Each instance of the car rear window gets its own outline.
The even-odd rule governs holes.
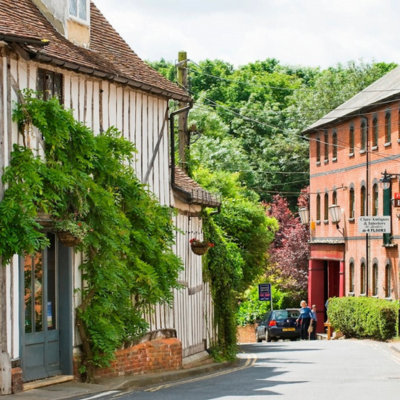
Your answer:
[[[281,310],[275,312],[275,317],[278,321],[279,320],[290,318],[298,318],[299,316],[299,311],[295,310]]]

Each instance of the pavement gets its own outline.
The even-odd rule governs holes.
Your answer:
[[[238,362],[225,362],[221,363],[209,363],[191,368],[187,368],[159,373],[151,373],[143,375],[136,375],[113,378],[101,379],[97,384],[90,384],[73,381],[37,388],[8,396],[13,400],[21,399],[28,400],[64,400],[78,397],[93,396],[100,394],[106,395],[115,392],[120,391],[133,390],[162,383],[186,379],[197,376],[236,366]],[[400,340],[386,343],[388,347],[396,356],[400,358]]]
[[[98,394],[106,395],[113,392],[131,390],[137,389],[143,387],[155,385],[162,383],[175,381],[201,375],[236,366],[238,362],[224,362],[220,363],[209,363],[191,368],[187,368],[159,373],[150,373],[142,375],[136,375],[112,378],[107,378],[99,380],[97,384],[89,384],[80,382],[72,381],[61,383],[29,390],[8,396],[12,400],[22,399],[27,400],[62,400],[86,396],[94,396]]]

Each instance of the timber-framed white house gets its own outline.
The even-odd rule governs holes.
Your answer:
[[[178,233],[174,250],[182,259],[185,267],[180,277],[183,288],[174,292],[174,307],[158,306],[147,316],[151,331],[174,330],[182,343],[183,358],[201,352],[209,346],[214,334],[212,323],[213,309],[209,285],[203,282],[201,258],[190,251],[189,234],[193,231],[199,239],[203,236],[199,213],[204,206],[218,207],[219,202],[182,172],[170,165],[171,159],[168,100],[190,103],[191,99],[185,91],[161,76],[142,61],[123,40],[90,0],[0,0],[0,175],[9,162],[13,143],[23,144],[17,125],[11,120],[13,103],[18,101],[19,91],[25,88],[44,91],[59,98],[66,108],[72,109],[74,117],[88,126],[96,133],[114,126],[136,145],[138,152],[135,168],[138,176],[154,192],[161,204],[177,208],[178,212],[174,222],[183,233]],[[11,264],[0,267],[0,394],[10,394],[13,385],[17,388],[19,378],[26,382],[55,375],[73,375],[73,358],[79,350],[80,339],[75,327],[74,309],[80,304],[79,294],[74,290],[82,286],[80,271],[81,255],[64,246],[54,237],[53,248],[45,250],[48,262],[43,265],[44,282],[48,296],[46,304],[52,303],[51,312],[54,323],[52,329],[44,322],[43,332],[29,332],[25,330],[24,266],[20,256],[14,255]],[[42,138],[33,131],[27,143],[42,155]],[[0,183],[0,201],[4,194],[4,187]]]

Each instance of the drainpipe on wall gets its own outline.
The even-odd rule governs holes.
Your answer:
[[[188,112],[193,106],[193,101],[191,101],[188,106],[180,109],[171,113],[169,117],[170,123],[171,145],[171,185],[172,189],[178,191],[182,193],[189,198],[189,204],[192,199],[192,194],[181,188],[175,185],[175,148],[174,125],[174,116],[184,112]]]

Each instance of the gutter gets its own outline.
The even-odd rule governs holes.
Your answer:
[[[24,38],[24,37],[19,36],[9,35],[0,34],[0,40],[7,42],[14,43],[21,43],[38,46],[43,47],[49,45],[49,40],[45,39]]]

